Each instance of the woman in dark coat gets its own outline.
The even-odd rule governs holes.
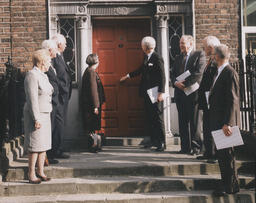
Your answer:
[[[99,64],[99,60],[97,54],[91,54],[87,56],[86,62],[88,66],[83,75],[82,80],[81,101],[81,105],[83,121],[83,124],[85,128],[86,135],[89,136],[94,133],[95,133],[95,130],[100,130],[101,128],[101,107],[104,102],[105,102],[105,98],[104,89],[102,83],[98,74],[95,70],[96,70]]]

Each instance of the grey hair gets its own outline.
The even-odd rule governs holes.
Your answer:
[[[53,40],[44,40],[42,43],[42,48],[45,49],[57,49],[57,46],[55,41]]]
[[[154,38],[150,36],[147,36],[143,38],[141,42],[142,45],[149,49],[154,49],[156,46],[156,42]]]
[[[220,44],[220,42],[218,38],[214,36],[208,36],[203,39],[203,40],[206,44],[208,47],[213,47],[214,49],[215,46],[219,46]]]
[[[192,35],[182,35],[181,39],[182,37],[186,43],[187,42],[191,43],[191,47],[189,48],[192,48],[194,44],[194,39]]]
[[[215,47],[215,54],[216,54],[222,59],[228,60],[230,57],[230,52],[228,46],[224,45],[225,44],[220,44],[220,45]]]
[[[66,43],[66,37],[65,39],[64,35],[60,34],[55,34],[51,39],[55,41],[58,46],[58,44],[62,44]]]

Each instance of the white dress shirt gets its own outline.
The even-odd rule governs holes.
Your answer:
[[[212,87],[214,87],[216,81],[223,70],[229,63],[227,63],[229,62],[225,63],[219,67],[218,68],[218,73],[213,83]]]

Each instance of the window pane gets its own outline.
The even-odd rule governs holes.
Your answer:
[[[256,54],[256,33],[249,33],[247,34],[246,35],[246,54],[248,54],[248,52]]]
[[[67,42],[67,46],[63,54],[65,61],[71,70],[72,72],[72,81],[77,82],[76,71],[76,62],[75,56],[76,58],[75,51],[75,23],[74,19],[63,18],[61,19],[60,20],[60,33],[65,36]]]
[[[243,21],[245,27],[246,26],[256,26],[256,1],[254,0],[244,0],[243,10],[244,14],[243,18],[244,22]]]

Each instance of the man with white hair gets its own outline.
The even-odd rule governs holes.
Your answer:
[[[60,126],[59,130],[62,132],[59,132],[60,136],[58,149],[57,150],[54,155],[55,158],[69,158],[69,155],[63,153],[62,145],[63,139],[64,130],[64,126],[66,122],[67,113],[68,105],[71,94],[71,87],[72,89],[71,82],[72,82],[71,77],[71,72],[69,68],[65,62],[63,57],[63,53],[66,47],[66,40],[64,36],[60,34],[55,34],[51,39],[55,41],[56,44],[58,49],[56,57],[52,60],[53,66],[55,69],[57,74],[59,86],[59,104],[60,112],[59,110],[56,117],[60,117],[60,119],[64,120],[62,128]]]
[[[230,136],[232,132],[231,126],[240,126],[240,121],[239,82],[239,77],[236,71],[229,65],[229,61],[230,55],[229,48],[225,45],[221,44],[221,45],[215,47],[215,59],[217,63],[217,74],[214,79],[213,84],[211,88],[209,96],[210,122],[210,127],[211,131],[222,129],[225,136]],[[221,149],[216,152],[217,157],[221,174],[222,184],[215,190],[213,194],[217,196],[222,196],[226,194],[234,194],[239,192],[239,186],[236,167],[235,166],[235,154],[233,148],[224,148],[226,149]]]
[[[161,56],[160,56],[154,51],[156,44],[154,37],[147,36],[142,39],[141,45],[142,49],[145,54],[143,64],[136,70],[124,76],[120,80],[121,82],[126,80],[126,79],[135,77],[141,75],[141,80],[139,88],[139,95],[144,98],[146,117],[147,124],[146,128],[151,139],[151,144],[147,147],[155,146],[157,151],[164,151],[165,145],[164,147],[165,141],[165,130],[163,116],[163,95],[165,91],[165,81],[164,62]],[[157,86],[158,88],[158,97],[156,103],[152,103],[147,93],[147,90]]]
[[[210,129],[209,112],[208,104],[207,102],[207,98],[209,94],[210,89],[213,83],[213,78],[217,71],[217,65],[215,60],[214,59],[214,47],[220,45],[220,43],[219,39],[214,36],[208,36],[203,39],[203,47],[204,51],[209,58],[208,62],[204,70],[203,76],[198,92],[198,97],[199,109],[203,109],[203,141],[205,149],[203,156],[198,156],[197,159],[202,160],[207,159],[208,164],[209,163],[214,163],[216,162],[215,151],[215,144],[214,144]]]
[[[49,69],[46,73],[50,82],[54,89],[54,91],[52,95],[52,105],[51,120],[52,140],[52,146],[51,150],[47,151],[47,156],[50,164],[56,164],[60,161],[54,159],[54,155],[57,150],[60,143],[59,142],[61,135],[59,134],[63,131],[59,129],[63,127],[63,120],[61,117],[57,116],[58,111],[62,110],[58,108],[59,106],[59,85],[57,75],[55,68],[51,65]],[[42,49],[46,49],[50,52],[50,56],[52,60],[56,57],[57,51],[57,46],[54,40],[44,40],[42,43]]]
[[[188,95],[185,94],[184,90],[189,87],[197,83],[200,84],[202,76],[203,71],[205,66],[205,55],[203,51],[193,51],[193,45],[194,41],[192,35],[183,35],[180,40],[180,45],[181,55],[176,56],[173,66],[171,70],[171,76],[173,87],[175,88],[174,95],[178,112],[179,130],[181,141],[181,150],[179,153],[198,155],[200,152],[202,143],[201,138],[201,113],[198,108],[198,102],[197,104],[198,94],[198,90],[196,90],[192,93]],[[177,80],[177,77],[184,73],[185,71],[189,71],[190,75],[182,81]]]

